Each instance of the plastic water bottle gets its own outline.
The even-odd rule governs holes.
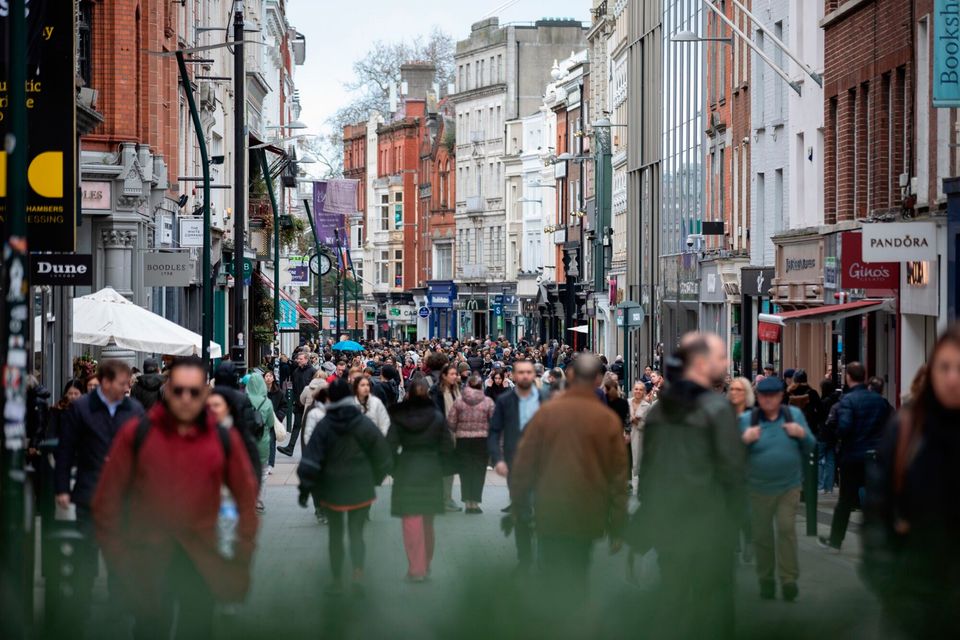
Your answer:
[[[236,505],[231,495],[227,489],[223,487],[221,495],[221,503],[218,516],[217,528],[218,540],[218,551],[223,558],[228,559],[233,559],[235,551],[236,531],[238,520],[238,513]]]

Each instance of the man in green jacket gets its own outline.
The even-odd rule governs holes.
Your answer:
[[[672,380],[648,414],[645,430],[644,460],[639,477],[639,495],[644,498],[635,520],[633,545],[643,552],[652,547],[657,551],[661,575],[657,630],[662,637],[693,637],[734,638],[734,549],[745,506],[745,452],[733,408],[723,395],[710,390],[727,375],[729,363],[723,341],[717,335],[692,333],[683,337],[676,357],[683,372],[680,380]]]

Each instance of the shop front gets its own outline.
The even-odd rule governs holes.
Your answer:
[[[772,345],[758,340],[758,327],[757,318],[760,313],[770,313],[770,294],[776,271],[774,267],[748,266],[742,268],[740,274],[740,287],[741,295],[740,316],[741,350],[739,370],[741,374],[752,378],[761,371],[765,362],[772,362],[774,355]]]
[[[741,341],[740,312],[740,269],[744,262],[731,260],[707,260],[700,263],[701,283],[699,291],[699,327],[701,331],[711,332],[719,335],[727,346],[728,354],[734,370],[739,372],[742,346]]]
[[[388,326],[389,338],[403,341],[408,340],[412,342],[416,341],[417,337],[417,309],[413,305],[405,304],[399,305],[388,305],[386,312],[386,322]]]
[[[457,285],[451,281],[427,281],[427,307],[429,311],[429,327],[428,334],[430,339],[439,338],[455,338],[457,334],[457,319],[454,307],[457,296]]]
[[[665,354],[669,355],[677,348],[681,336],[688,332],[697,330],[700,293],[699,266],[698,255],[692,252],[661,257],[663,297],[661,301],[661,317],[663,342]]]

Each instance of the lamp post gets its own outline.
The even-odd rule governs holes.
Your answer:
[[[273,217],[274,266],[273,271],[274,278],[273,295],[275,347],[279,354],[279,327],[281,319],[280,306],[280,228],[279,212],[275,195],[273,181],[266,158],[266,153],[263,148],[256,151],[270,200]]]
[[[246,342],[244,338],[245,331],[244,324],[245,315],[244,302],[245,296],[243,279],[245,219],[247,214],[246,202],[247,192],[247,180],[246,167],[247,159],[245,110],[246,106],[245,89],[246,84],[244,42],[244,13],[242,1],[238,0],[234,6],[234,79],[234,243],[234,294],[233,335],[237,341],[234,346],[245,347]]]
[[[596,206],[593,245],[593,296],[600,296],[606,289],[604,285],[605,248],[604,244],[611,222],[612,164],[611,135],[611,122],[608,117],[604,116],[592,124],[597,149],[594,156],[595,162]]]

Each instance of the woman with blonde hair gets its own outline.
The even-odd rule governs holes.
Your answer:
[[[728,389],[727,396],[738,416],[750,409],[755,405],[755,396],[753,387],[747,379],[743,377],[736,377],[731,381]]]

